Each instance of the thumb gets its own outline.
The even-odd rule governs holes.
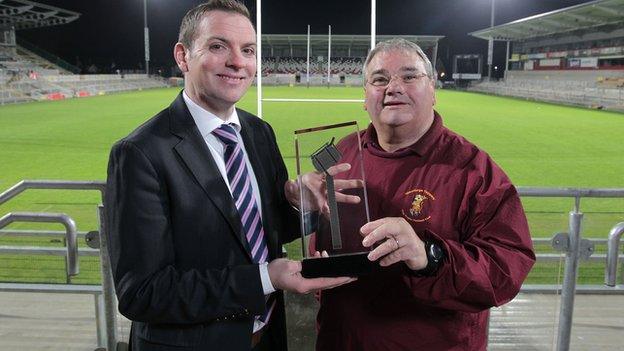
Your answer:
[[[297,188],[295,181],[291,180],[287,180],[285,184],[285,188],[286,192],[294,192],[298,189]]]

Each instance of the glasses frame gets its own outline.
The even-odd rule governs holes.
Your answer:
[[[415,77],[410,81],[406,81],[404,77],[405,76],[409,75],[409,73],[404,73],[402,77],[398,74],[390,75],[390,77],[387,82],[388,83],[382,84],[376,84],[372,82],[368,79],[367,78],[366,83],[374,87],[379,88],[387,88],[392,82],[395,78],[401,83],[404,85],[410,85],[414,84],[424,77],[429,77],[428,73],[420,72],[422,73],[414,74]]]

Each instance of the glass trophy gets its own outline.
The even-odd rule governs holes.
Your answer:
[[[298,181],[300,191],[299,204],[301,223],[303,259],[302,264],[302,276],[306,278],[351,276],[355,277],[369,273],[377,266],[377,262],[370,262],[367,257],[369,250],[363,246],[360,228],[370,220],[362,159],[360,136],[356,121],[299,130],[295,131],[295,147]],[[336,174],[334,166],[342,163],[350,163],[351,170]],[[348,148],[341,151],[340,141],[347,136],[353,139]],[[349,195],[351,199],[360,198],[358,203],[345,201],[344,195]],[[327,252],[328,257],[317,257],[313,254],[317,252]]]

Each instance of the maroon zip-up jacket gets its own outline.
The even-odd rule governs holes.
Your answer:
[[[490,307],[502,305],[515,297],[535,260],[527,222],[517,191],[505,174],[484,151],[443,126],[441,117],[436,112],[433,124],[423,137],[410,147],[391,153],[383,151],[378,144],[373,124],[360,133],[362,146],[362,162],[357,155],[358,136],[352,133],[337,145],[343,156],[342,162],[350,162],[353,168],[343,178],[356,177],[363,161],[371,220],[387,217],[403,217],[410,223],[421,239],[435,241],[443,248],[446,257],[437,273],[431,277],[417,277],[402,262],[364,277],[353,283],[322,292],[318,317],[318,336],[316,349],[324,351],[445,350],[485,350],[487,343],[487,321]],[[362,246],[358,228],[349,228],[349,216],[341,216],[343,244],[351,252]],[[316,248],[328,245],[319,240]]]

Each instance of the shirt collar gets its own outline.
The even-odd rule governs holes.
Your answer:
[[[232,113],[225,121],[197,104],[183,90],[183,98],[198,128],[200,133],[204,138],[209,135],[223,124],[232,124],[239,134],[241,130],[241,126],[237,112],[235,107]]]
[[[421,138],[411,145],[393,152],[388,152],[384,150],[379,146],[377,134],[372,123],[371,122],[362,137],[362,145],[364,148],[368,148],[371,153],[377,156],[388,158],[396,158],[406,156],[413,153],[421,157],[427,153],[441,134],[443,127],[442,117],[434,110],[434,117],[432,125],[430,127]]]

